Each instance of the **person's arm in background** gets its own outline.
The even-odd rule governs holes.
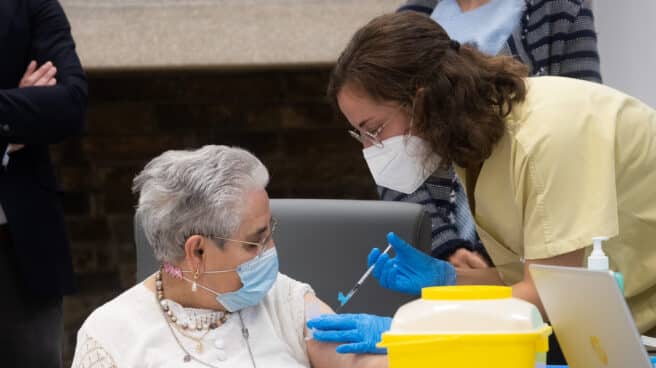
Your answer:
[[[569,1],[553,1],[543,2],[526,10],[525,15],[522,20],[522,28],[530,33],[531,44],[526,44],[527,40],[514,40],[524,44],[534,70],[539,71],[538,75],[547,75],[569,77],[601,83],[600,61],[597,44],[597,36],[594,24],[594,18],[590,0],[585,0],[581,2]],[[549,28],[541,27],[545,23],[549,24]],[[545,28],[549,31],[540,31]]]
[[[513,297],[525,300],[535,305],[540,311],[545,321],[549,321],[528,268],[529,264],[537,264],[552,265],[570,267],[582,267],[585,250],[583,248],[576,251],[545,259],[525,261],[524,266],[524,275],[522,280],[512,285],[512,291]],[[496,285],[505,285],[495,268],[489,268],[487,269],[456,269],[457,281],[457,285],[479,285],[483,284]]]
[[[568,34],[568,40],[564,43],[563,58],[561,62],[559,75],[581,79],[595,82],[602,83],[602,78],[600,68],[600,60],[597,43],[597,34],[595,29],[593,13],[590,0],[584,0],[578,9],[575,19],[571,22]]]
[[[56,77],[57,69],[49,61],[42,65],[37,69],[36,61],[31,61],[19,83],[19,88],[38,86],[52,86],[56,85]],[[24,144],[6,144],[0,147],[0,152],[4,152],[4,156],[17,151],[23,148]],[[3,157],[2,165],[6,167],[9,157]]]
[[[35,59],[38,65],[45,65],[49,60],[56,69],[57,78],[55,85],[20,87],[0,90],[0,141],[5,143],[28,144],[45,144],[56,143],[69,136],[81,134],[87,102],[87,82],[78,57],[75,52],[75,45],[70,32],[70,26],[59,3],[53,0],[35,0],[30,2],[32,15],[31,24],[32,43],[30,49],[30,58]]]
[[[56,84],[56,80],[55,76],[57,71],[53,64],[49,62],[44,64],[37,69],[36,61],[31,61],[19,83],[19,88],[38,86],[52,86]],[[5,167],[8,165],[10,159],[9,154],[21,150],[24,146],[24,144],[7,143],[7,141],[0,139],[0,153],[1,157],[0,166]]]

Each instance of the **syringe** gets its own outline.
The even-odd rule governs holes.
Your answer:
[[[363,283],[372,272],[375,266],[375,264],[369,267],[364,274],[356,283],[352,289],[345,295],[340,291],[338,294],[338,300],[340,304],[336,309],[334,313],[339,313],[344,306],[352,297],[359,289]],[[391,248],[391,244],[389,244],[380,256],[388,253]]]

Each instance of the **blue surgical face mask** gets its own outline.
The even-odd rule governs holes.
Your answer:
[[[277,253],[276,248],[272,247],[264,252],[260,255],[240,265],[236,269],[216,271],[207,271],[203,274],[209,274],[231,272],[236,271],[241,281],[243,286],[234,292],[220,293],[203,286],[199,285],[203,288],[217,295],[216,300],[230,312],[235,312],[248,307],[256,305],[264,298],[273,285],[277,277],[279,268]]]

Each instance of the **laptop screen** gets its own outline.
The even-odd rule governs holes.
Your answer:
[[[652,368],[649,358],[644,348],[630,311],[611,273],[607,271],[591,271],[586,269],[530,264],[529,269],[544,307],[570,368],[600,368],[617,367]]]

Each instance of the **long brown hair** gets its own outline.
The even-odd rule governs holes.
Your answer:
[[[450,39],[442,27],[427,16],[410,11],[379,16],[357,31],[339,58],[332,72],[328,88],[328,97],[336,104],[338,93],[348,83],[360,88],[376,101],[395,101],[403,106],[414,106],[414,128],[417,134],[429,141],[434,152],[441,156],[446,164],[453,162],[464,167],[479,164],[489,157],[495,144],[502,136],[505,130],[505,118],[511,111],[514,104],[523,101],[527,92],[524,79],[527,75],[527,67],[509,56],[488,57],[468,45],[460,45]]]

